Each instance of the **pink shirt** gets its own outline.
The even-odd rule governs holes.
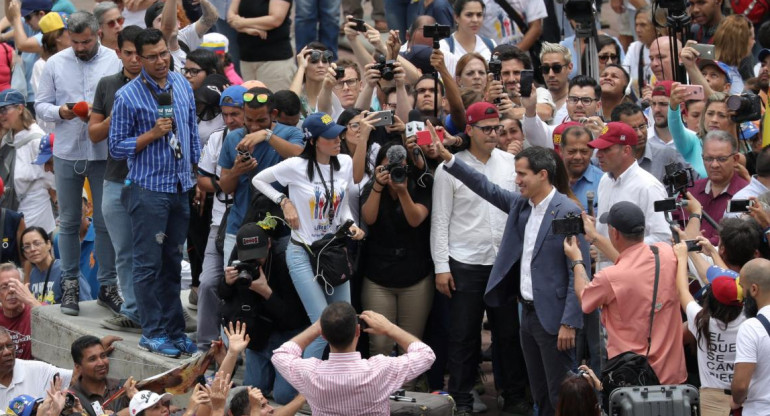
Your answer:
[[[641,355],[646,354],[650,311],[652,300],[655,271],[654,255],[647,244],[639,243],[628,248],[620,254],[615,264],[598,272],[583,293],[582,304],[583,312],[588,313],[601,307],[601,320],[608,333],[607,353],[610,359],[623,352],[632,351]],[[660,273],[655,313],[651,338],[651,347],[648,359],[662,384],[679,384],[684,382],[687,376],[685,367],[682,337],[682,320],[675,278],[676,278],[677,260],[671,246],[665,243],[656,243],[660,257]]]
[[[302,349],[295,343],[289,340],[273,352],[272,362],[275,367],[288,382],[305,397],[314,415],[365,416],[390,415],[389,397],[407,381],[413,379],[430,368],[435,359],[433,351],[423,342],[414,342],[409,345],[407,353],[398,357],[388,357],[377,355],[366,360],[362,359],[359,352],[343,353],[329,353],[329,360],[323,361],[316,358],[302,359]]]

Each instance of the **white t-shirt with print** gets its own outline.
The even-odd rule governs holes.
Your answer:
[[[516,23],[510,19],[505,11],[495,0],[484,0],[485,8],[483,25],[479,34],[487,37],[499,44],[507,44],[516,45],[523,39],[524,34]],[[537,20],[546,18],[548,16],[545,4],[543,0],[506,0],[521,17],[529,24]]]
[[[697,356],[700,378],[702,387],[721,389],[730,389],[734,371],[734,364],[736,352],[736,339],[739,327],[747,318],[742,314],[737,318],[728,324],[726,330],[723,323],[712,317],[709,321],[709,329],[711,344],[707,351],[705,339],[699,340]],[[697,339],[696,316],[703,308],[693,301],[688,304],[686,309],[688,329]]]
[[[735,363],[751,363],[756,365],[750,382],[747,399],[743,405],[743,416],[766,416],[770,405],[770,363],[767,359],[770,355],[770,336],[760,321],[754,317],[746,320],[740,327],[738,331],[736,344],[737,348]],[[770,306],[765,306],[758,312],[770,320]]]
[[[197,49],[200,46],[202,39],[198,34],[195,28],[196,24],[192,23],[179,30],[177,36],[178,41],[183,42],[188,46],[190,52]],[[181,68],[185,66],[187,53],[180,46],[178,49],[170,52],[173,58],[175,71],[181,72]]]
[[[455,74],[456,64],[459,59],[464,55],[468,53],[455,37],[455,32],[451,36],[454,41],[454,53],[450,52],[450,47],[447,39],[442,39],[440,42],[440,49],[443,53],[445,57],[445,64],[450,74]],[[490,60],[492,51],[488,48],[486,44],[479,35],[476,35],[476,41],[474,50],[469,52],[477,52],[483,56],[486,61]],[[494,40],[491,41],[494,45]],[[449,58],[450,55],[453,58]]]
[[[218,163],[220,153],[224,139],[224,135],[225,129],[221,129],[212,133],[209,137],[208,141],[202,149],[198,166],[200,170],[210,174],[214,174],[218,179],[221,175],[221,167]],[[212,226],[219,226],[226,210],[225,204],[219,200],[226,197],[223,193],[219,193],[214,196],[214,200],[212,210]]]

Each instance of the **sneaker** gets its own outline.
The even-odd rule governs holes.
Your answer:
[[[118,313],[118,315],[108,318],[101,320],[101,326],[109,329],[117,331],[137,333],[141,334],[141,328],[140,324],[136,322],[124,315]]]
[[[505,397],[503,394],[498,397],[498,403],[500,406],[500,414],[506,416],[530,416],[533,414],[532,407],[525,399],[517,399],[510,397]]]
[[[62,313],[68,315],[75,316],[79,315],[79,284],[77,279],[69,279],[61,281],[62,290],[61,305],[60,305]]]
[[[106,285],[100,287],[97,299],[97,304],[106,308],[115,316],[119,316],[123,300],[119,294],[117,285]]]
[[[187,333],[197,332],[197,322],[195,318],[193,318],[183,307],[183,314],[185,323],[185,327],[184,331]]]
[[[182,337],[171,341],[174,347],[175,347],[180,351],[182,355],[191,356],[197,352],[198,352],[197,346],[190,338],[186,336],[182,336]]]
[[[155,338],[148,338],[143,335],[140,339],[138,345],[139,349],[163,356],[173,358],[178,358],[181,353],[179,349],[173,344],[172,344],[167,336],[163,336]]]
[[[473,407],[472,412],[475,413],[482,413],[487,412],[488,408],[485,403],[481,400],[479,393],[474,389],[475,390],[471,390],[471,394],[473,397]]]
[[[188,298],[188,308],[192,310],[196,310],[198,309],[197,304],[198,306],[198,288],[196,287],[191,287],[190,290]]]

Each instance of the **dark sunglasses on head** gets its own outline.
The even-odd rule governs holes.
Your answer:
[[[266,103],[269,97],[268,94],[256,94],[249,92],[247,92],[243,94],[243,98],[244,102],[250,102],[254,100],[256,98],[257,102],[261,103],[262,104]]]
[[[544,64],[545,65],[541,65],[541,70],[544,75],[547,75],[552,69],[555,74],[557,74],[561,73],[562,69],[565,68],[565,65],[559,64],[554,64],[553,66]]]

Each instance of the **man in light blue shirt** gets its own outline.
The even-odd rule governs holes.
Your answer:
[[[98,37],[99,27],[97,19],[90,12],[81,12],[72,13],[68,21],[68,29],[72,46],[49,58],[40,78],[35,105],[37,116],[46,121],[55,123],[54,135],[56,139],[53,157],[60,214],[60,228],[62,275],[62,295],[61,312],[70,315],[79,315],[78,294],[78,285],[80,250],[79,230],[82,216],[82,202],[81,197],[85,179],[89,181],[94,208],[93,219],[96,232],[95,256],[99,266],[98,278],[100,289],[97,298],[100,305],[107,307],[114,314],[119,313],[122,302],[118,294],[114,250],[102,216],[102,201],[103,181],[106,164],[107,146],[106,142],[92,143],[88,134],[88,120],[97,84],[102,77],[118,72],[122,65],[114,51],[99,44]],[[86,102],[89,108],[77,115],[73,112],[75,103]]]
[[[579,125],[569,127],[562,133],[561,144],[562,149],[561,154],[569,176],[571,189],[582,205],[583,210],[593,214],[595,206],[598,200],[598,187],[603,171],[591,163],[591,157],[594,151],[586,144],[592,140],[592,135],[588,129]],[[587,193],[593,192],[593,202],[594,206],[588,208]]]

